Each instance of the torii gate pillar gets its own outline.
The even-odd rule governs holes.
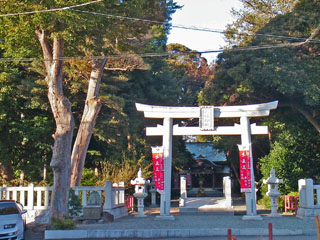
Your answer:
[[[163,121],[163,138],[164,160],[164,192],[161,196],[160,203],[160,215],[155,218],[157,218],[161,219],[174,220],[174,216],[170,215],[171,195],[171,183],[172,161],[172,146],[173,124],[173,119],[171,118],[164,118]]]
[[[243,216],[243,220],[262,220],[262,217],[259,215],[257,215],[256,204],[255,184],[254,173],[254,168],[252,152],[252,151],[251,130],[249,117],[244,116],[240,117],[240,125],[242,130],[241,135],[241,144],[244,146],[249,146],[250,157],[251,175],[251,192],[246,192],[245,194],[247,215]]]

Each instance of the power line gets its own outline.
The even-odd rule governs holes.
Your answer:
[[[138,21],[143,22],[161,24],[166,24],[166,22],[151,20],[138,18],[122,16],[115,15],[103,13],[87,11],[82,10],[78,10],[70,8],[69,10],[70,10],[82,13],[94,15],[107,17],[110,18],[116,18],[134,21]],[[172,24],[171,27],[174,28],[178,28],[182,29],[199,31],[210,32],[215,33],[224,34],[227,32],[220,30],[208,28],[202,28],[195,26],[176,25]],[[287,39],[306,41],[309,38],[294,37],[290,36],[286,36],[270,34],[266,34],[258,33],[252,34],[246,33],[246,34],[250,35],[254,35],[267,37]],[[310,42],[320,42],[320,40],[318,40],[312,39],[314,40],[310,40]],[[237,35],[244,35],[245,33],[234,33]]]
[[[5,17],[12,16],[23,15],[39,13],[46,12],[51,12],[64,10],[68,10],[68,9],[80,7],[88,5],[99,2],[104,1],[102,0],[95,0],[90,2],[79,4],[71,6],[64,7],[60,8],[48,9],[39,10],[26,12],[14,13],[0,14],[0,17]]]
[[[297,42],[295,43],[278,44],[262,45],[258,46],[238,47],[230,49],[225,50],[221,49],[217,50],[196,51],[178,52],[169,52],[155,53],[133,54],[122,54],[118,55],[98,56],[82,56],[66,57],[62,57],[55,59],[30,58],[0,58],[0,62],[22,62],[45,61],[86,61],[103,59],[107,58],[110,59],[133,58],[139,57],[144,58],[161,57],[174,56],[194,54],[219,53],[226,51],[227,52],[245,51],[249,51],[267,49],[275,48],[292,47],[297,46],[305,42]]]
[[[129,20],[134,21],[141,21],[151,23],[162,24],[166,24],[166,22],[144,19],[136,18],[132,17],[120,16],[110,14],[95,12],[80,10],[72,9],[75,8],[84,6],[103,1],[104,0],[96,0],[94,1],[93,1],[76,5],[59,8],[49,9],[39,10],[27,12],[13,13],[4,14],[0,14],[0,17],[13,16],[30,14],[46,12],[51,12],[65,10],[71,10],[87,14],[102,16],[112,18],[117,18]],[[226,32],[221,30],[206,28],[202,28],[194,26],[175,25],[171,25],[172,28],[178,28],[182,29],[199,31],[210,32],[214,33],[225,34]],[[278,38],[286,39],[299,40],[305,41],[309,39],[305,38],[288,36],[285,36],[270,34],[255,33],[253,34],[246,33],[246,34],[250,35],[254,35],[267,37]],[[320,40],[312,39],[311,38],[310,42],[320,42]],[[245,33],[234,33],[237,35],[244,35]]]

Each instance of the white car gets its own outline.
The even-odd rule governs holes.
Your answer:
[[[26,213],[27,211],[22,209],[22,205],[12,200],[1,200],[0,203],[0,240],[4,239],[11,240],[19,240],[24,239],[24,222],[22,218],[22,214]]]

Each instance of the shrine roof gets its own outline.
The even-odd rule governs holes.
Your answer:
[[[216,162],[224,162],[227,160],[226,156],[224,152],[214,148],[214,145],[211,143],[201,142],[193,143],[187,142],[186,145],[186,149],[191,153],[195,160],[196,159],[205,159],[213,163]]]

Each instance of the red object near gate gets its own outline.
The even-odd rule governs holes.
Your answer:
[[[269,223],[268,227],[269,231],[269,240],[273,240],[273,232],[272,223]]]
[[[128,210],[131,209],[131,212],[134,211],[134,197],[132,196],[127,196],[126,199],[126,206]]]
[[[285,195],[285,212],[287,212],[289,210],[293,210],[295,215],[297,214],[298,205],[298,201],[299,197],[297,196],[291,196]]]

